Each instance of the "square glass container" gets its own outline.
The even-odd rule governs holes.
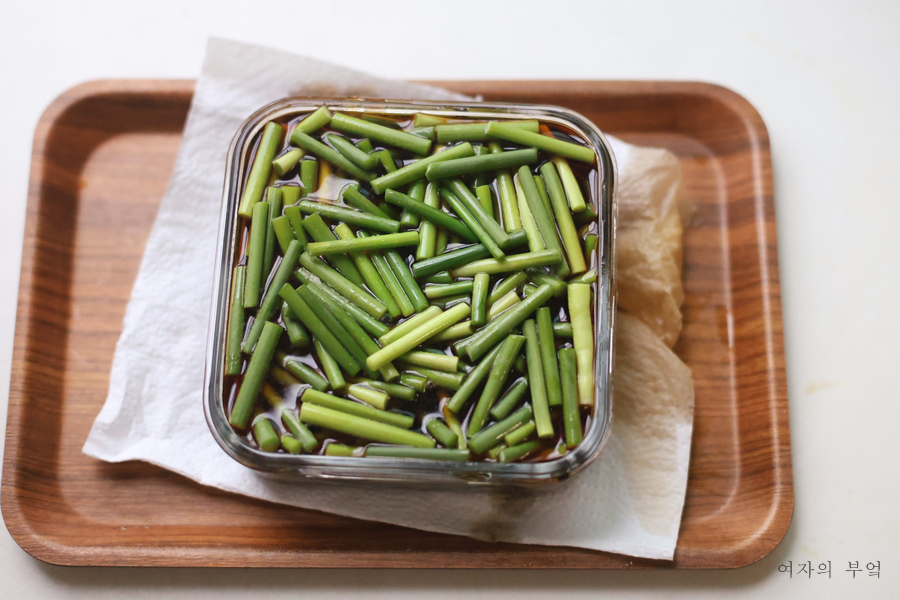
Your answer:
[[[317,98],[288,98],[265,106],[248,118],[235,134],[227,154],[208,339],[203,402],[209,429],[225,453],[249,468],[286,478],[301,480],[306,477],[429,484],[440,483],[478,485],[518,484],[560,481],[578,472],[599,455],[609,435],[612,415],[612,379],[615,302],[616,163],[610,147],[601,130],[572,110],[554,106],[477,102],[440,102]],[[514,120],[537,119],[584,142],[595,151],[598,161],[588,180],[589,199],[597,211],[598,247],[592,263],[599,276],[594,288],[593,316],[595,328],[594,364],[595,378],[594,407],[581,443],[562,456],[541,462],[504,463],[494,462],[451,462],[406,458],[350,457],[262,452],[249,445],[231,429],[225,410],[223,378],[226,331],[238,230],[237,209],[258,138],[267,121],[290,121],[315,110],[324,104],[334,112],[358,115],[386,116],[395,119],[412,118],[417,112],[461,121]]]

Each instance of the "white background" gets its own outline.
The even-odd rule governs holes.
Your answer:
[[[43,109],[67,87],[95,78],[194,78],[199,72],[207,36],[214,35],[274,46],[390,77],[416,79],[647,79],[700,80],[723,84],[748,98],[764,117],[772,140],[787,358],[796,502],[792,528],[772,555],[745,569],[715,572],[220,571],[63,568],[44,565],[21,551],[4,529],[0,534],[0,598],[175,597],[207,598],[286,597],[545,598],[564,594],[569,597],[900,598],[900,514],[897,458],[900,447],[900,184],[900,7],[895,4],[720,4],[447,1],[436,3],[305,1],[110,2],[5,0],[0,7],[0,208],[4,223],[0,251],[0,418],[5,419],[31,143],[34,127]],[[833,561],[833,578],[789,579],[776,568],[783,561]],[[881,561],[881,579],[846,574],[847,561]]]

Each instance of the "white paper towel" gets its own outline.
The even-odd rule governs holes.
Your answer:
[[[240,465],[221,450],[208,430],[201,403],[208,319],[225,157],[231,138],[244,119],[266,103],[291,95],[356,96],[384,98],[453,100],[465,98],[440,89],[377,78],[326,63],[258,47],[214,39],[210,40],[172,177],[147,244],[113,360],[109,394],[82,450],[89,455],[107,461],[143,460],[181,474],[205,485],[267,500],[365,519],[490,540],[582,547],[656,559],[672,559],[677,538],[685,492],[692,425],[692,392],[673,396],[661,386],[650,385],[633,399],[617,395],[616,402],[634,403],[633,409],[617,405],[613,413],[627,415],[620,425],[616,420],[607,447],[596,461],[576,477],[556,487],[537,490],[411,490],[378,485],[345,484],[304,480],[300,485],[272,480]],[[690,386],[690,373],[640,321],[620,314],[621,328],[634,332],[644,350],[652,347],[660,364],[629,361],[620,354],[616,359],[638,379],[650,379],[676,361]],[[612,139],[623,183],[645,168],[640,149]]]

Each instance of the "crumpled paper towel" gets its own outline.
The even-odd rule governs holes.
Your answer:
[[[672,559],[678,534],[686,485],[692,427],[693,399],[690,372],[640,319],[620,313],[613,430],[607,445],[598,459],[577,476],[554,488],[499,490],[413,490],[369,483],[361,494],[359,484],[307,481],[297,484],[261,476],[231,459],[220,449],[208,430],[201,404],[207,328],[226,150],[235,131],[247,116],[269,102],[292,95],[454,100],[464,97],[435,88],[381,79],[318,61],[258,47],[211,39],[171,181],[146,247],[114,357],[108,398],[95,422],[82,451],[105,461],[143,460],[184,475],[204,485],[275,502],[422,529],[501,541],[582,547],[656,559]],[[620,170],[622,187],[640,184],[644,172],[656,168],[652,154],[612,139]],[[667,185],[680,187],[680,172],[669,172]]]

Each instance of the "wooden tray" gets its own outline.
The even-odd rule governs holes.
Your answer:
[[[632,142],[669,148],[681,157],[687,189],[698,209],[685,237],[685,326],[676,350],[694,372],[696,405],[691,467],[682,527],[674,562],[651,561],[586,550],[483,542],[461,537],[423,532],[271,504],[206,488],[146,463],[105,464],[79,451],[107,393],[111,360],[143,249],[172,170],[194,85],[191,81],[104,81],[69,89],[46,110],[36,128],[25,230],[2,486],[2,513],[13,538],[30,554],[49,563],[76,565],[546,568],[737,567],[764,557],[782,539],[792,515],[793,493],[769,140],[761,117],[745,99],[721,87],[695,83],[577,82],[436,82],[442,86],[487,99],[562,105],[580,112],[607,132]]]

